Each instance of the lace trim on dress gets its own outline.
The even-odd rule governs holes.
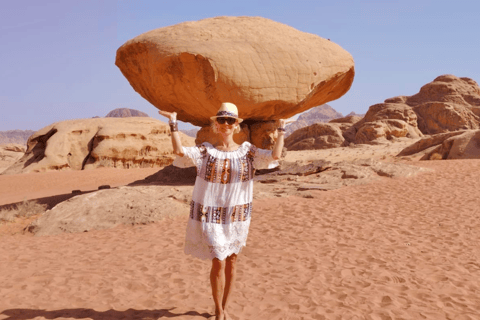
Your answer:
[[[207,242],[200,239],[190,238],[188,234],[185,245],[185,253],[199,258],[204,260],[209,259],[218,258],[219,260],[223,260],[232,254],[239,254],[241,250],[246,244],[250,221],[250,220],[238,225],[237,225],[231,230],[232,234],[227,243],[221,243],[222,241],[215,236],[218,234],[212,233],[207,233],[214,238],[210,238]]]

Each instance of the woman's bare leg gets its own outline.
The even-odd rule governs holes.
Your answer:
[[[233,254],[226,258],[225,269],[225,287],[223,295],[222,305],[224,312],[226,315],[226,320],[229,320],[229,318],[226,311],[229,299],[233,290],[236,279],[236,267],[237,255]]]
[[[215,258],[212,261],[212,266],[210,276],[210,280],[212,289],[212,293],[215,305],[215,310],[216,320],[224,320],[224,310],[222,304],[223,299],[224,301],[225,279],[225,270],[226,262]]]

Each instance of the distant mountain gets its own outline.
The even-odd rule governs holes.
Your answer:
[[[358,114],[353,111],[351,112],[344,117],[354,116],[363,117],[366,115],[364,114]]]
[[[193,128],[195,129],[185,130],[180,130],[180,131],[189,136],[192,137],[196,138],[196,136],[197,132],[201,129],[197,128]]]
[[[118,108],[109,112],[106,116],[107,117],[125,118],[126,117],[150,117],[145,113],[134,109],[122,108]]]
[[[301,114],[295,122],[291,124],[286,127],[286,136],[290,135],[290,134],[299,129],[319,122],[328,122],[331,120],[343,117],[343,115],[337,111],[327,104],[325,104],[313,108]]]
[[[0,131],[0,144],[16,143],[26,145],[26,143],[28,139],[35,131],[29,130],[10,130],[8,131]]]

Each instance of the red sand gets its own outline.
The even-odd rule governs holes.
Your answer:
[[[480,319],[480,160],[456,160],[415,163],[437,171],[403,179],[384,179],[371,184],[315,193],[315,199],[293,198],[280,198],[255,201],[253,219],[247,246],[239,256],[238,282],[230,310],[233,319]],[[1,236],[0,257],[0,319],[205,319],[214,313],[208,278],[210,263],[183,255],[183,246],[186,218],[181,217],[145,226],[121,227],[104,231],[43,237]]]

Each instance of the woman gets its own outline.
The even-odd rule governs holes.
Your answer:
[[[236,279],[236,265],[237,255],[246,244],[252,207],[254,169],[273,168],[277,166],[284,145],[285,121],[281,119],[278,131],[278,137],[272,150],[259,149],[248,142],[239,145],[233,141],[233,134],[240,132],[240,124],[243,120],[238,117],[237,107],[231,103],[223,103],[216,115],[212,117],[212,129],[219,137],[220,142],[214,145],[207,142],[195,147],[182,147],[176,120],[176,113],[158,111],[162,115],[169,118],[174,153],[180,157],[175,160],[174,165],[182,167],[191,166],[192,162],[197,167],[197,175],[191,205],[186,237],[185,252],[199,258],[212,260],[210,279],[215,307],[215,320],[231,320],[226,311]]]

